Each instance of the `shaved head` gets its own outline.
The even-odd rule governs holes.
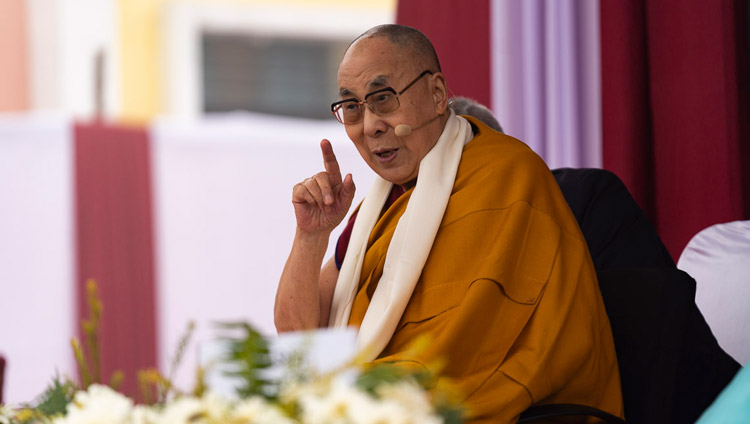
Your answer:
[[[367,38],[384,37],[392,44],[399,47],[410,51],[416,63],[417,67],[429,69],[435,72],[441,72],[440,64],[436,53],[434,47],[429,39],[421,32],[414,28],[408,26],[392,24],[385,24],[371,28],[353,40],[350,44],[347,50],[359,40]]]
[[[412,28],[396,25],[382,25],[369,30],[352,42],[341,61],[337,75],[340,102],[356,102],[361,109],[360,120],[344,124],[347,134],[370,167],[384,179],[395,184],[408,185],[416,181],[421,161],[432,149],[442,133],[451,114],[448,108],[448,90],[431,42],[420,32]],[[397,102],[396,107],[382,112],[370,106],[370,102],[387,96],[373,94],[387,91],[393,94],[392,98]],[[409,134],[395,132],[399,125],[413,129]],[[369,107],[362,107],[365,101]]]

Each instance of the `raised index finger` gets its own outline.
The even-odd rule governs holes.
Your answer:
[[[340,184],[342,180],[339,165],[330,143],[327,139],[323,139],[320,144],[323,157],[325,170],[329,177],[329,180],[332,186]]]

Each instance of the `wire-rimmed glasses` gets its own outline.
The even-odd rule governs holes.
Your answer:
[[[370,109],[370,110],[378,115],[384,115],[397,110],[400,105],[398,98],[421,78],[428,74],[432,75],[433,71],[426,70],[421,73],[401,91],[397,92],[391,87],[386,87],[366,94],[362,102],[355,98],[350,98],[334,102],[331,106],[331,110],[333,114],[339,122],[346,125],[358,123],[364,118],[364,107],[365,103]]]

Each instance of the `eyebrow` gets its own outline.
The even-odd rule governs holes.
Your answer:
[[[378,75],[366,85],[368,93],[374,89],[385,87],[388,85],[388,77],[384,75]],[[345,88],[341,88],[339,91],[339,98],[352,97],[356,97],[352,90]]]
[[[349,97],[353,96],[353,95],[352,91],[347,88],[341,88],[339,92],[339,97],[342,98]]]

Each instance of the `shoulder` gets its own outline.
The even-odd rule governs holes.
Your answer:
[[[456,177],[456,190],[475,188],[479,192],[490,193],[497,202],[523,200],[532,203],[546,192],[559,192],[559,187],[546,164],[536,153],[520,140],[493,130],[473,117],[465,117],[478,128],[478,132],[470,142],[465,146]]]
[[[504,210],[512,206],[519,207],[547,215],[563,229],[567,232],[578,233],[577,225],[553,175],[543,160],[523,142],[512,137],[495,131],[472,117],[465,117],[478,128],[478,132],[464,149],[456,177],[452,199],[449,209],[451,218],[458,218],[479,211]]]
[[[507,155],[515,156],[543,162],[536,153],[523,142],[509,135],[494,130],[474,117],[461,115],[468,120],[472,125],[477,130],[473,138],[466,146],[464,150],[464,154],[477,155],[484,153],[503,153]]]
[[[478,130],[473,139],[465,146],[462,156],[457,178],[468,174],[473,177],[482,176],[496,180],[506,178],[527,178],[547,180],[551,177],[549,169],[541,158],[523,142],[511,136],[495,131],[475,118],[469,116],[465,116]],[[476,175],[479,170],[480,175]]]

